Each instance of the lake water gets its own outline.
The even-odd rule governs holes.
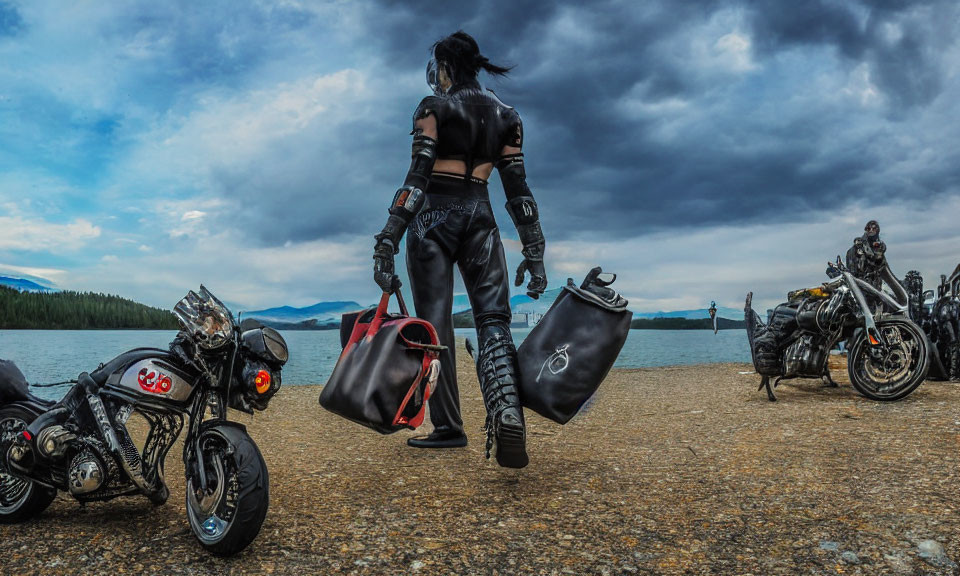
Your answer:
[[[82,371],[92,371],[100,364],[131,348],[140,347],[156,347],[165,349],[176,333],[172,331],[24,331],[0,330],[0,358],[15,362],[30,382],[39,383],[57,382],[74,378]],[[751,362],[745,330],[724,330],[715,335],[709,330],[631,330],[615,367],[627,368],[727,362]],[[329,378],[340,351],[339,330],[323,331],[291,331],[283,333],[290,349],[290,360],[283,370],[284,385],[322,384]],[[58,399],[66,391],[65,387],[33,390],[39,397]],[[529,329],[515,329],[513,333],[518,345],[528,333]],[[476,338],[473,329],[456,329],[457,336]]]

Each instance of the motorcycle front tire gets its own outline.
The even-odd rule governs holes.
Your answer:
[[[269,478],[267,468],[259,449],[241,425],[222,424],[202,431],[200,443],[204,448],[203,458],[207,469],[208,491],[205,495],[195,486],[193,478],[188,478],[186,503],[188,519],[192,530],[202,546],[213,555],[224,557],[236,555],[250,545],[257,536],[265,519],[269,505]],[[197,503],[205,497],[215,499],[205,509]]]
[[[869,346],[865,331],[860,330],[855,336],[848,352],[848,374],[852,385],[862,395],[875,401],[897,401],[909,395],[925,381],[929,369],[928,342],[926,336],[919,327],[911,321],[902,319],[880,321],[877,326],[881,331],[885,328],[895,326],[901,331],[901,337],[905,332],[919,347],[915,365],[907,378],[890,391],[882,390],[880,385],[870,380],[861,370],[859,366],[863,356],[868,353]]]

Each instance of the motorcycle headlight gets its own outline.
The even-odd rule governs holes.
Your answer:
[[[240,385],[231,396],[231,407],[250,413],[252,409],[265,410],[271,398],[278,392],[281,385],[281,374],[279,370],[271,370],[267,364],[255,361],[246,362],[240,377]]]
[[[282,365],[286,363],[289,358],[289,353],[285,341],[278,331],[268,327],[259,327],[244,332],[241,336],[244,347],[253,354],[267,361],[273,362]]]

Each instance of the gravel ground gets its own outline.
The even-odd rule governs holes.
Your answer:
[[[748,365],[731,364],[614,371],[588,410],[563,428],[533,415],[528,417],[531,466],[519,471],[501,469],[483,458],[482,403],[472,368],[460,354],[464,412],[471,445],[460,450],[426,451],[405,447],[406,432],[384,437],[323,411],[317,403],[319,387],[285,387],[264,415],[239,417],[261,447],[270,470],[271,508],[258,539],[239,557],[225,560],[210,557],[195,542],[184,515],[182,467],[177,446],[167,463],[172,500],[158,508],[137,497],[82,507],[62,495],[40,519],[21,526],[0,526],[0,571],[4,574],[638,574],[956,574],[960,555],[960,474],[960,385],[929,382],[904,401],[885,405],[857,396],[838,371],[841,388],[825,389],[812,380],[779,387],[777,403],[768,403]]]

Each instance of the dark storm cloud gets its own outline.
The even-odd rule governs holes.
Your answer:
[[[492,61],[517,65],[511,79],[489,82],[503,99],[519,108],[527,126],[528,173],[551,231],[561,236],[571,229],[617,235],[697,223],[793,220],[847,201],[889,198],[891,194],[920,198],[947,191],[956,184],[953,171],[940,166],[943,178],[931,181],[930,173],[909,175],[911,190],[903,191],[903,181],[887,181],[877,176],[910,150],[889,149],[877,140],[913,130],[912,122],[942,93],[946,76],[944,58],[956,40],[957,10],[953,2],[810,3],[718,2],[650,3],[616,2],[591,3],[588,10],[557,3],[492,1],[438,6],[435,2],[384,3],[383,18],[369,18],[369,39],[396,70],[420,73],[430,43],[460,27],[472,33]],[[861,111],[853,100],[839,102],[831,92],[810,98],[809,82],[821,74],[851,75],[864,63],[884,102],[872,111]],[[734,31],[749,39],[754,70],[725,74],[698,62],[690,46],[700,40],[710,50],[722,35]],[[676,114],[676,129],[668,128],[670,113],[655,113],[674,102],[685,107]],[[633,100],[654,112],[632,115],[626,111]],[[742,24],[717,24],[724,16],[735,21],[739,12]],[[794,91],[807,90],[807,97],[796,102]],[[796,70],[779,59],[794,57]]]
[[[231,202],[230,218],[268,246],[376,230],[408,164],[410,114],[427,90],[422,78],[430,44],[461,27],[472,34],[493,63],[517,66],[508,79],[483,79],[507,102],[517,107],[524,119],[529,181],[541,205],[545,229],[552,238],[627,236],[698,225],[801,221],[855,202],[921,201],[938,194],[957,193],[958,129],[946,127],[937,136],[923,132],[954,106],[943,101],[957,57],[958,7],[952,2],[855,2],[821,1],[790,3],[709,0],[682,2],[593,2],[584,8],[577,3],[490,0],[464,3],[426,1],[350,4],[353,37],[341,38],[345,50],[340,65],[365,74],[367,93],[343,105],[334,126],[312,125],[275,143],[257,161],[211,165],[213,190]],[[178,29],[170,57],[172,74],[219,78],[228,89],[258,78],[258,66],[286,58],[290,68],[281,81],[332,71],[310,63],[311,40],[333,35],[343,22],[292,9],[285,12],[260,6],[225,11],[228,19],[192,18],[184,12],[139,15],[143,28]],[[928,147],[940,150],[933,160],[914,158]],[[492,195],[498,211],[502,201],[496,186]],[[191,28],[192,20],[206,22],[205,27]],[[240,38],[238,43],[223,42],[223,36]]]
[[[0,251],[0,263],[24,270],[67,270],[66,286],[146,297],[154,305],[176,300],[180,288],[156,281],[155,270],[164,270],[180,284],[214,278],[233,287],[229,298],[252,304],[310,304],[319,298],[373,300],[377,289],[369,280],[370,246],[409,162],[411,113],[428,90],[423,75],[431,44],[460,27],[473,34],[493,63],[516,66],[508,79],[481,79],[524,116],[529,183],[540,203],[549,248],[548,271],[554,282],[598,264],[622,272],[623,292],[649,310],[703,307],[704,285],[727,286],[708,297],[728,306],[742,299],[744,283],[768,301],[822,273],[821,257],[842,250],[869,217],[882,220],[893,252],[927,258],[914,264],[926,274],[955,267],[955,214],[960,201],[960,27],[957,2],[757,1],[752,0],[548,2],[481,0],[469,2],[363,2],[279,0],[86,3],[0,0],[0,201],[9,238],[40,237],[62,225],[90,232],[89,249],[71,256]],[[513,266],[520,258],[496,174],[490,191]],[[366,285],[370,298],[353,293]]]
[[[759,7],[752,12],[752,29],[759,48],[768,54],[796,45],[832,45],[848,60],[869,62],[877,71],[878,84],[904,107],[927,104],[941,92],[944,73],[941,57],[943,48],[954,42],[960,15],[955,2],[919,1],[870,2],[865,4],[839,3],[822,0],[806,2],[784,3],[766,11]]]

